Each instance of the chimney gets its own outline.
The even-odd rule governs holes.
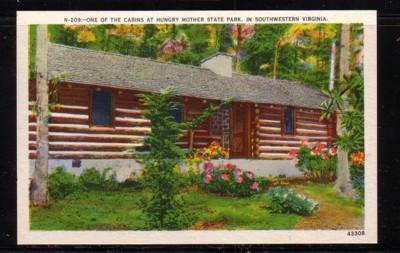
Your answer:
[[[229,55],[225,53],[216,53],[206,58],[201,61],[201,67],[209,69],[215,73],[222,76],[228,77],[232,77],[232,56]]]

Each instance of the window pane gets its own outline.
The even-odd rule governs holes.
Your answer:
[[[183,118],[183,110],[181,105],[175,105],[175,106],[171,108],[170,113],[172,117],[173,117],[176,122],[182,122]]]
[[[294,116],[293,113],[293,109],[291,108],[286,108],[284,112],[285,130],[285,134],[293,134],[294,132],[294,125],[293,120]]]
[[[110,92],[100,91],[93,91],[92,104],[92,124],[97,125],[103,125],[107,126],[111,125],[112,103],[112,97]]]

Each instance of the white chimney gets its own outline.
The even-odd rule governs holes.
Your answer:
[[[222,76],[228,77],[232,77],[232,56],[229,55],[225,53],[216,53],[202,60],[201,65],[202,68],[206,68],[209,69],[215,73]]]

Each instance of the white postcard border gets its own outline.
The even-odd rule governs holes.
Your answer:
[[[17,146],[17,226],[18,244],[180,244],[293,244],[362,243],[377,243],[377,78],[376,11],[200,11],[161,11],[125,12],[81,11],[77,12],[55,11],[46,12],[36,11],[17,12]],[[365,39],[364,43],[365,119],[365,151],[366,155],[365,172],[365,200],[364,236],[347,236],[348,230],[258,230],[226,231],[87,231],[33,231],[29,229],[29,191],[28,186],[29,178],[28,139],[28,81],[28,24],[64,24],[64,17],[125,17],[129,16],[142,17],[189,16],[189,15],[237,17],[260,16],[324,16],[328,19],[325,23],[363,23]],[[78,24],[89,24],[84,22]]]

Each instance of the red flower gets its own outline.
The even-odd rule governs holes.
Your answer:
[[[324,146],[324,145],[319,142],[317,142],[317,144],[315,146],[315,152],[316,150],[318,154],[320,152],[327,147]]]
[[[329,154],[327,153],[323,153],[321,156],[322,159],[325,160],[329,159]]]
[[[204,178],[204,182],[207,183],[211,183],[209,182],[213,181],[213,179],[211,175],[210,174],[206,174]]]
[[[333,148],[332,146],[329,150],[329,154],[333,156],[336,155],[337,151],[337,148],[333,146]]]
[[[236,168],[236,165],[231,163],[227,163],[225,166],[226,169],[232,170]]]
[[[296,157],[297,153],[297,150],[295,149],[291,149],[289,152],[289,156],[292,158]]]

